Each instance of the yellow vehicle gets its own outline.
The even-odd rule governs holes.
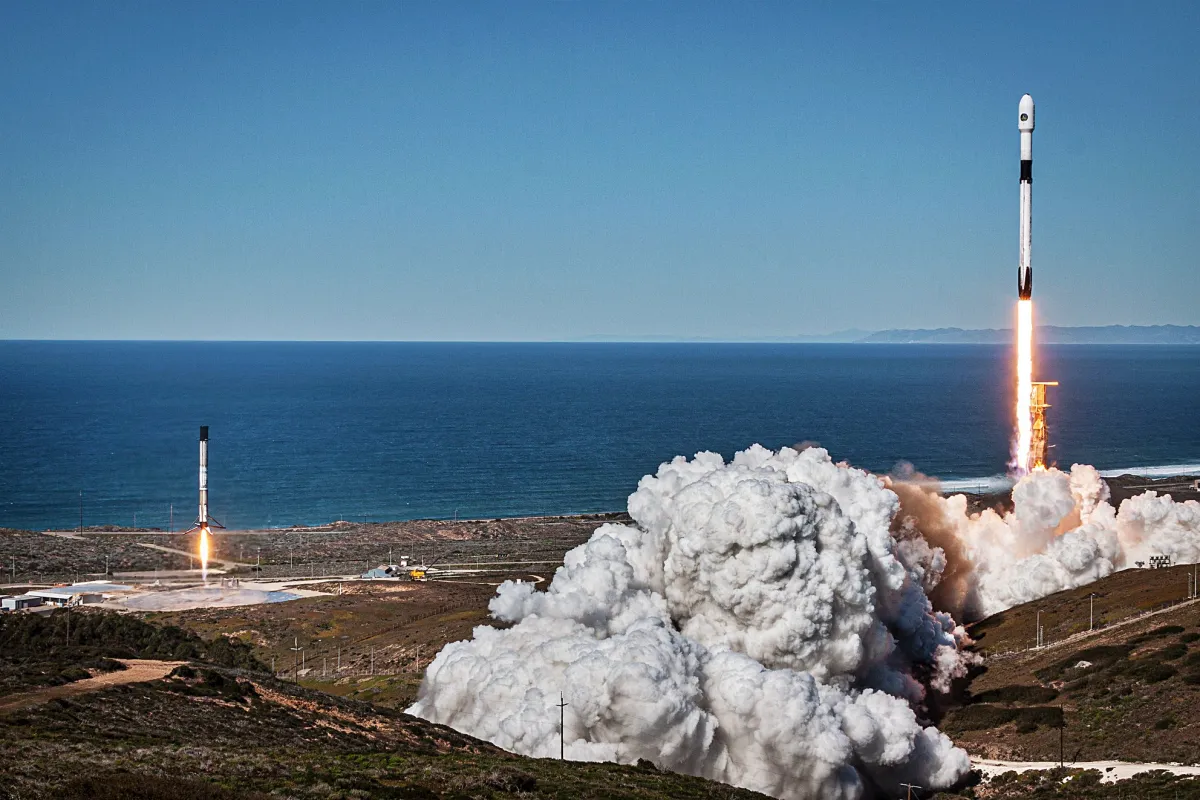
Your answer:
[[[422,569],[412,569],[409,574],[411,580],[426,580],[426,571]]]

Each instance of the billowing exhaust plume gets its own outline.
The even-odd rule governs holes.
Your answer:
[[[1014,511],[968,514],[965,496],[943,497],[924,483],[879,477],[834,461],[820,447],[772,452],[755,445],[727,462],[713,452],[678,458],[642,479],[628,503],[634,525],[603,525],[587,543],[569,552],[545,593],[523,582],[505,582],[489,605],[493,616],[512,628],[478,627],[472,640],[447,645],[430,665],[411,713],[531,756],[556,757],[559,751],[559,692],[565,699],[565,754],[573,760],[650,761],[662,767],[797,800],[852,800],[874,794],[894,797],[903,782],[936,789],[954,784],[970,769],[967,754],[920,718],[928,690],[944,691],[975,659],[961,648],[970,641],[953,619],[975,618],[1094,580],[1159,552],[1181,562],[1200,561],[1200,504],[1144,493],[1113,509],[1106,486],[1092,466],[1039,470],[1026,474],[1013,489]]]
[[[1066,589],[1081,586],[1155,555],[1168,555],[1176,564],[1200,562],[1200,503],[1189,501],[1179,503],[1151,491],[1124,501],[1117,510],[1109,502],[1109,489],[1093,466],[1074,465],[1069,473],[1053,468],[1031,472],[1018,481],[1012,492],[1013,510],[1003,515],[991,509],[969,515],[964,495],[943,498],[926,486],[893,485],[901,500],[900,520],[908,518],[930,544],[942,545],[947,562],[943,575],[968,575],[967,581],[956,581],[951,592],[933,593],[936,607],[951,611],[959,619],[972,620]]]
[[[859,799],[869,790],[897,791],[901,782],[945,788],[969,770],[967,754],[918,718],[927,686],[945,688],[969,663],[959,647],[965,636],[948,615],[935,612],[923,588],[940,566],[904,552],[890,529],[900,503],[876,476],[832,461],[823,449],[769,451],[755,445],[728,463],[712,452],[675,460],[643,479],[628,502],[634,525],[604,525],[585,544],[570,552],[544,594],[525,583],[506,582],[489,606],[495,618],[515,624],[507,630],[478,627],[473,640],[447,645],[430,666],[411,712],[525,754],[546,757],[559,754],[558,699],[564,693],[566,755],[579,760],[652,761],[664,768],[699,775],[786,798]]]

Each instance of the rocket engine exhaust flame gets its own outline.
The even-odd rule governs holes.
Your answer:
[[[1016,334],[1017,340],[1017,379],[1015,413],[1016,433],[1013,448],[1012,470],[1019,476],[1026,474],[1035,466],[1030,463],[1030,453],[1032,437],[1032,412],[1031,403],[1033,388],[1033,311],[1032,300],[1019,300],[1017,306]]]
[[[207,569],[210,553],[209,531],[207,527],[202,527],[199,532],[198,547],[198,553],[201,564],[202,575],[202,579],[207,585]]]

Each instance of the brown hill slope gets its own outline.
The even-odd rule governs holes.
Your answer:
[[[972,626],[978,649],[987,659],[970,681],[965,696],[941,718],[940,727],[973,755],[1008,760],[1058,760],[1061,750],[1067,762],[1111,759],[1144,762],[1200,763],[1200,602],[1186,600],[1188,566],[1159,570],[1127,570],[1080,589],[1064,592],[997,614]],[[1040,609],[1047,647],[1033,648],[1037,613]],[[1095,595],[1095,631],[1089,633],[1089,595]]]

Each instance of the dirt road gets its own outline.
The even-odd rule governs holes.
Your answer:
[[[103,673],[94,677],[58,686],[49,687],[7,696],[0,698],[0,714],[21,710],[47,702],[53,699],[74,696],[102,690],[114,686],[155,680],[163,678],[175,668],[187,662],[131,659],[117,659],[126,666],[125,670]]]

